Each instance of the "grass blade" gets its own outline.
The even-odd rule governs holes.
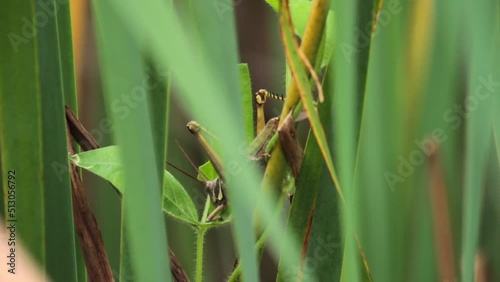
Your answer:
[[[57,23],[57,18],[46,14],[44,7],[46,1],[36,1],[35,10],[36,15],[45,14],[48,18],[47,23],[43,28],[39,28],[38,32],[39,76],[39,81],[42,116],[42,127],[44,170],[43,177],[44,181],[45,205],[46,250],[47,272],[52,279],[59,280],[76,281],[77,277],[75,245],[75,239],[70,179],[67,171],[56,170],[55,167],[68,167],[67,154],[68,156],[64,103],[64,91],[63,87],[58,28]],[[70,64],[73,58],[66,57],[66,63]],[[55,0],[50,3],[55,6]],[[69,13],[68,8],[64,12]]]
[[[474,281],[474,264],[479,242],[482,204],[482,200],[485,184],[485,173],[487,166],[487,158],[490,154],[494,113],[496,102],[478,102],[484,99],[486,93],[490,97],[498,96],[498,81],[500,81],[500,73],[498,67],[499,56],[497,51],[500,42],[498,26],[499,15],[498,10],[498,3],[494,1],[484,1],[480,3],[467,2],[468,15],[467,22],[467,30],[469,38],[469,62],[470,67],[468,75],[469,83],[465,102],[476,101],[476,107],[467,107],[465,155],[466,164],[464,181],[465,185],[464,197],[462,250],[462,262],[461,281]],[[497,82],[496,87],[492,87],[494,84],[483,81]]]
[[[291,68],[295,83],[297,86],[303,104],[308,116],[312,130],[317,140],[328,169],[336,188],[342,203],[345,202],[336,174],[328,145],[326,140],[326,136],[323,128],[320,122],[319,117],[314,105],[310,84],[299,56],[299,50],[294,38],[293,27],[291,24],[291,19],[288,7],[288,1],[285,0],[281,2],[280,15],[280,22],[282,30],[282,36],[287,56],[287,60]],[[328,8],[328,0],[324,5]]]
[[[130,246],[130,256],[133,269],[137,281],[170,281],[171,277],[168,271],[168,261],[165,225],[161,211],[161,190],[156,164],[151,125],[149,121],[149,111],[146,97],[147,93],[143,79],[143,69],[141,52],[136,42],[132,41],[130,35],[108,2],[94,2],[98,26],[97,30],[100,49],[100,59],[104,80],[106,105],[116,126],[115,137],[118,145],[122,146],[126,193],[123,199],[124,211],[125,236],[123,240]],[[113,102],[130,93],[134,95],[136,108],[129,109],[128,114],[124,117],[112,108]],[[143,234],[151,234],[150,240],[143,240]],[[145,187],[137,190],[136,187]],[[126,63],[122,58],[127,58]]]
[[[247,64],[238,64],[239,71],[241,88],[242,107],[243,107],[242,115],[244,118],[244,129],[247,143],[249,144],[255,137],[254,128],[255,128],[254,123],[253,115],[254,96],[252,93],[252,88],[250,76],[248,66]]]
[[[32,19],[35,8],[34,2],[25,2],[21,3],[7,2],[0,11],[0,17],[3,21],[0,30],[2,34],[7,34],[9,40],[1,40],[0,67],[2,82],[0,92],[0,113],[3,179],[7,179],[8,171],[13,170],[20,174],[20,169],[29,172],[16,180],[16,186],[31,188],[23,190],[19,189],[16,194],[16,211],[15,218],[22,218],[32,223],[18,226],[17,234],[23,241],[26,248],[41,268],[45,270],[45,244],[40,242],[45,242],[45,222],[43,180],[42,130],[41,117],[41,104],[39,96],[38,81],[36,70],[37,62],[36,42],[32,37],[34,30],[26,29],[26,33],[31,36],[28,40],[23,35],[23,27],[20,19]],[[4,193],[7,193],[7,183],[2,183]]]

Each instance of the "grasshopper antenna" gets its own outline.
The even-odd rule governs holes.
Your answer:
[[[185,171],[181,169],[175,165],[167,161],[166,163],[170,166],[172,167],[181,173],[194,180],[200,183],[204,184],[206,183],[202,181],[193,176]]]
[[[179,144],[177,140],[176,139],[176,143],[186,158],[195,169],[202,178],[204,179],[205,183],[209,181],[208,180],[207,177],[203,174],[193,162],[189,156],[185,151],[181,145]],[[201,182],[201,181],[197,179],[197,180]]]

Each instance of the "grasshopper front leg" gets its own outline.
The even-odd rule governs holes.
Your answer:
[[[227,199],[225,195],[225,186],[223,182],[219,176],[215,180],[207,181],[205,185],[205,188],[212,202],[216,207],[206,219],[207,222],[212,221],[216,216],[219,213],[226,207],[227,203]]]

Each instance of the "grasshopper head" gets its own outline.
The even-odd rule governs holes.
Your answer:
[[[187,127],[190,132],[194,134],[199,132],[200,130],[200,125],[195,121],[190,121],[187,125]]]
[[[260,89],[255,95],[255,101],[257,104],[258,105],[263,105],[266,101],[266,94],[267,90],[263,89]]]

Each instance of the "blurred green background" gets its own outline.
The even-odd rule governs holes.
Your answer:
[[[161,173],[165,159],[192,175],[198,174],[177,146],[179,142],[196,165],[202,165],[208,158],[185,125],[191,120],[197,120],[217,135],[221,155],[228,165],[230,206],[234,217],[232,224],[210,230],[204,240],[203,281],[224,281],[230,276],[235,258],[240,256],[244,281],[500,281],[500,134],[500,1],[471,1],[431,0],[321,1],[294,0],[290,5],[297,40],[304,45],[312,40],[303,37],[310,12],[321,11],[328,16],[324,30],[311,64],[320,76],[326,101],[316,105],[339,183],[335,188],[319,144],[306,121],[298,123],[299,139],[305,153],[292,204],[285,200],[280,222],[273,221],[273,204],[258,170],[240,166],[246,158],[237,152],[246,139],[245,125],[249,114],[242,111],[242,90],[237,63],[248,64],[253,93],[262,88],[281,94],[297,93],[287,67],[280,29],[279,1],[218,0],[160,1],[93,1],[42,0],[19,2],[7,0],[0,12],[0,77],[0,149],[3,193],[2,216],[8,220],[8,170],[19,171],[17,194],[18,237],[39,266],[53,281],[86,281],[85,269],[72,216],[71,195],[68,172],[58,173],[54,163],[68,168],[63,104],[76,109],[83,125],[101,146],[118,145],[122,147],[126,182],[134,187],[122,198],[106,181],[84,170],[83,184],[99,224],[115,281],[127,281],[129,269],[135,272],[130,281],[168,281],[167,243],[194,282],[196,266],[196,233],[193,228],[160,212]],[[114,109],[114,103],[132,91],[145,75],[161,73],[164,86],[148,91],[148,103],[138,103],[123,120]],[[259,215],[272,227],[262,260],[255,250],[254,209],[257,201],[262,209]],[[165,167],[183,184],[199,212],[206,200],[202,185],[173,169]],[[266,104],[266,119],[281,115],[283,102],[271,101]],[[288,167],[276,148],[274,152],[282,171]]]

